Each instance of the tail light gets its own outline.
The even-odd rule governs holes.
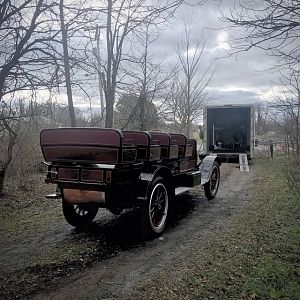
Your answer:
[[[98,183],[102,182],[111,183],[112,179],[111,180],[112,172],[110,171],[95,169],[81,169],[83,170],[72,168],[54,167],[49,170],[48,171],[48,175],[46,181],[48,183],[52,183],[58,180],[59,181],[72,181],[83,182]]]
[[[101,170],[91,170],[83,169],[81,175],[81,180],[87,182],[103,182],[103,171]]]
[[[79,171],[78,169],[64,168],[59,168],[58,173],[58,180],[79,180]]]

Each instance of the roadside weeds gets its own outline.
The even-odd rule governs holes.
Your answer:
[[[300,299],[299,262],[300,234],[299,230],[300,212],[299,201],[283,180],[280,172],[282,162],[278,159],[270,163],[261,159],[255,161],[256,178],[252,192],[252,201],[242,213],[233,218],[232,222],[227,228],[213,234],[204,244],[199,244],[196,239],[189,249],[180,257],[167,266],[158,274],[146,281],[144,285],[130,295],[127,299],[250,299]]]

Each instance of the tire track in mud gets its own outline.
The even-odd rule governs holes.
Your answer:
[[[45,257],[46,255],[51,253],[56,246],[65,241],[76,241],[82,237],[83,233],[78,232],[63,220],[63,215],[61,215],[60,221],[55,223],[53,222],[46,227],[11,241],[1,242],[0,255],[0,269],[3,271],[12,271],[30,266],[39,258]],[[101,223],[110,223],[115,218],[108,211],[103,211],[98,214],[102,216]]]
[[[142,284],[145,279],[156,274],[162,267],[172,263],[173,258],[179,256],[194,243],[200,243],[231,222],[232,217],[246,207],[250,200],[250,195],[253,184],[254,174],[253,165],[249,173],[240,173],[239,169],[233,166],[231,174],[222,179],[217,197],[211,201],[207,201],[203,195],[201,188],[195,188],[189,193],[176,197],[172,214],[165,232],[160,238],[144,243],[137,239],[137,222],[135,212],[130,212],[115,218],[112,222],[105,223],[96,221],[88,234],[97,241],[99,249],[97,253],[99,261],[94,262],[89,268],[69,278],[61,279],[59,283],[32,297],[36,299],[68,299],[72,298],[79,299],[111,299],[122,298],[136,287]],[[99,245],[104,242],[103,248]],[[104,252],[108,252],[106,257]],[[101,258],[102,254],[105,259]]]

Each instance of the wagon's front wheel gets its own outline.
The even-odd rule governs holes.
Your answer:
[[[143,239],[148,239],[154,237],[163,232],[166,225],[169,205],[169,194],[168,189],[162,177],[157,177],[153,182],[149,191],[147,198],[147,202],[142,206],[141,211],[141,234]]]
[[[215,161],[213,165],[210,177],[208,182],[204,184],[204,188],[205,194],[208,200],[214,199],[216,195],[219,187],[220,177],[220,171],[219,164]]]
[[[63,199],[62,202],[63,213],[66,220],[69,224],[77,228],[84,228],[92,222],[98,212],[99,206],[97,203],[83,203],[73,204],[69,203]]]

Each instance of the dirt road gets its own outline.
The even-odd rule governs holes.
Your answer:
[[[119,216],[114,216],[107,212],[102,212],[90,228],[85,232],[77,232],[65,223],[59,212],[54,221],[43,228],[19,238],[6,242],[0,251],[0,267],[3,271],[3,278],[1,278],[2,298],[23,297],[38,299],[105,299],[126,297],[136,286],[140,286],[148,278],[157,274],[158,270],[172,263],[172,259],[183,254],[190,244],[197,240],[197,244],[207,239],[230,222],[233,215],[237,214],[246,207],[249,200],[255,171],[252,166],[250,173],[240,173],[239,169],[233,165],[225,168],[226,175],[222,179],[217,197],[212,201],[206,201],[201,188],[196,188],[191,191],[176,198],[173,212],[170,217],[169,224],[164,234],[159,238],[145,243],[138,239],[137,216],[136,211],[128,211]]]

